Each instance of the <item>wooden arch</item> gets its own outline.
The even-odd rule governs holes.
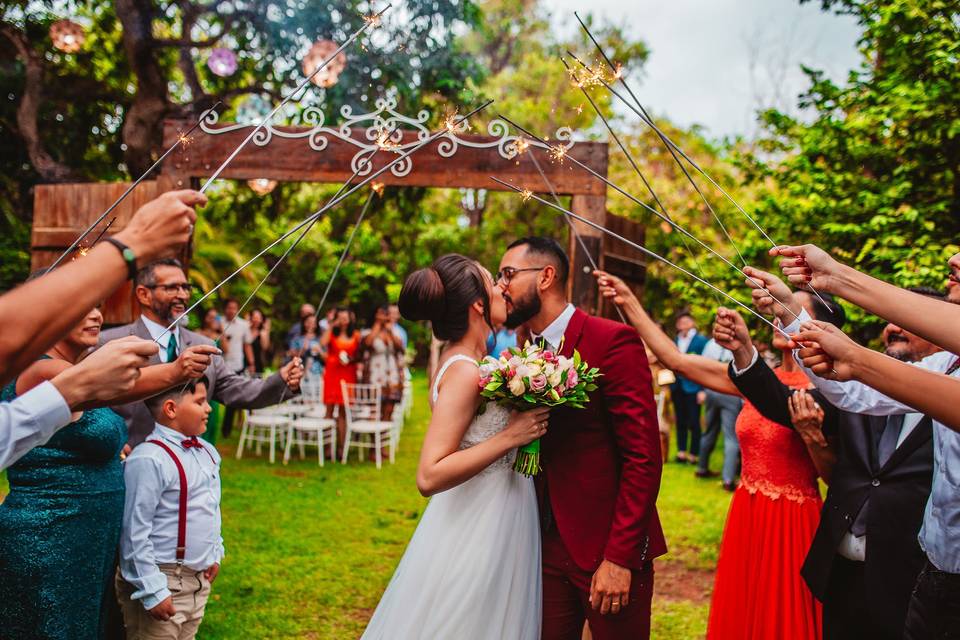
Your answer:
[[[265,178],[279,181],[342,183],[351,177],[360,157],[375,144],[375,121],[379,126],[399,124],[397,143],[402,148],[416,144],[426,133],[426,111],[411,119],[396,113],[389,101],[380,101],[376,112],[354,116],[348,108],[341,111],[347,121],[339,127],[326,126],[318,112],[307,113],[309,126],[264,127],[223,171],[220,178],[242,180]],[[490,179],[491,174],[537,194],[550,192],[531,161],[517,154],[516,141],[502,121],[493,121],[488,128],[488,135],[457,133],[440,137],[410,156],[409,160],[380,175],[376,181],[391,185],[451,188],[502,189]],[[60,250],[125,188],[126,184],[46,185],[37,188],[33,238],[34,267],[50,264]],[[211,175],[249,133],[253,126],[229,123],[219,124],[212,118],[193,134],[189,144],[173,153],[161,168],[157,181],[142,183],[118,212],[118,221],[110,231],[118,230],[141,202],[169,189],[195,187]],[[525,153],[536,153],[539,164],[559,195],[571,196],[571,209],[582,217],[613,229],[642,243],[643,227],[606,213],[606,185],[570,162],[551,162],[546,149],[532,145]],[[602,265],[641,287],[645,262],[636,252],[614,244],[588,225],[573,221],[590,254]],[[589,260],[572,234],[568,234],[568,247],[573,269],[569,292],[574,303],[590,311],[598,311],[596,288],[589,272]],[[608,151],[607,143],[571,141],[568,131],[559,131],[557,141],[567,147],[567,153],[601,175],[607,175]],[[136,313],[129,286],[109,300],[105,312],[107,323],[129,322]],[[168,119],[164,124],[164,148],[169,146],[193,123]],[[383,152],[373,155],[373,171],[382,167],[397,156]],[[82,202],[82,212],[75,209]]]

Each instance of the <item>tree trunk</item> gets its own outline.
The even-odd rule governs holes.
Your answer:
[[[136,176],[145,172],[153,162],[153,155],[162,143],[162,123],[170,108],[166,77],[156,58],[152,28],[153,4],[148,0],[115,0],[115,10],[123,28],[124,48],[132,70],[137,79],[137,91],[132,104],[125,117],[122,133],[126,145],[125,160],[130,174]]]
[[[41,139],[38,124],[38,113],[42,99],[43,79],[43,59],[31,47],[26,35],[20,30],[10,24],[2,24],[0,28],[0,32],[13,44],[25,66],[25,81],[22,98],[18,106],[16,119],[18,132],[25,145],[30,162],[44,182],[66,182],[82,180],[80,173],[54,159],[46,150]]]

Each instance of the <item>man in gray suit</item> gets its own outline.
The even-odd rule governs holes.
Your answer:
[[[141,317],[133,323],[101,332],[100,344],[131,335],[150,340],[157,340],[160,346],[159,353],[151,358],[151,364],[175,360],[183,350],[195,345],[214,345],[210,339],[179,326],[163,335],[167,326],[185,311],[192,290],[181,264],[175,259],[164,259],[145,265],[138,271],[135,286],[135,294],[140,307]],[[298,394],[303,368],[299,358],[293,360],[276,373],[265,379],[248,378],[231,371],[225,364],[222,356],[214,356],[204,375],[209,381],[207,389],[208,397],[223,404],[239,408],[260,408],[274,404]],[[132,447],[144,441],[154,429],[154,419],[142,401],[113,408],[127,420],[129,432],[128,444]]]

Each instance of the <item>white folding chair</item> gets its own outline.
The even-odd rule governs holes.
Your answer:
[[[285,435],[285,429],[291,420],[282,407],[267,407],[243,412],[243,422],[240,437],[237,448],[236,458],[241,459],[244,449],[252,443],[256,442],[256,454],[260,456],[262,443],[269,443],[269,460],[271,464],[275,462],[276,445],[278,437],[282,440]]]
[[[330,460],[336,460],[336,445],[337,439],[336,420],[323,417],[318,417],[308,414],[295,418],[289,423],[284,454],[284,464],[287,464],[290,458],[291,449],[294,444],[299,446],[301,459],[305,458],[305,446],[317,446],[319,466],[324,466],[324,446],[329,445]]]
[[[358,458],[362,460],[362,448],[374,449],[377,469],[382,467],[382,447],[388,447],[390,463],[395,462],[395,440],[394,435],[395,421],[381,421],[381,390],[379,386],[366,384],[351,384],[341,381],[346,421],[346,433],[342,460],[345,464],[351,445],[358,447]]]

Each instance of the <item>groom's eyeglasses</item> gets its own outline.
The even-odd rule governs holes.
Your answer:
[[[498,284],[502,282],[505,286],[508,286],[514,277],[519,273],[529,271],[540,271],[547,267],[516,268],[510,267],[506,267],[496,273],[496,283]]]

